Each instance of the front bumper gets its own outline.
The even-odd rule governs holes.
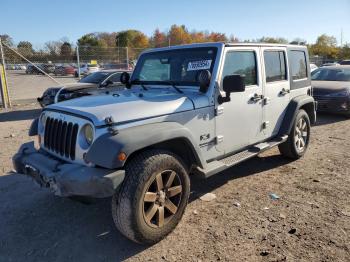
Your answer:
[[[13,157],[13,164],[16,171],[32,178],[41,186],[51,188],[55,194],[55,195],[67,197],[68,196],[86,196],[100,198],[109,197],[113,195],[118,187],[124,179],[125,175],[125,170],[114,170],[90,167],[69,163],[58,159],[41,150],[36,150],[34,147],[34,142],[28,142],[30,143],[23,144],[19,150]]]
[[[316,95],[315,99],[317,102],[317,111],[320,112],[326,112],[337,113],[350,114],[350,98],[348,97],[329,97],[321,96],[317,97]]]

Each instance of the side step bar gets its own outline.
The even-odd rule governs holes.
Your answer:
[[[194,172],[203,178],[207,178],[242,162],[256,156],[261,153],[284,142],[289,138],[286,134],[285,136],[281,137],[275,138],[269,141],[257,144],[245,150],[229,156],[225,158],[219,160],[215,160],[209,163],[205,169],[197,168]]]

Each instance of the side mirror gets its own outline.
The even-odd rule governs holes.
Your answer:
[[[125,85],[126,85],[127,88],[131,87],[130,86],[130,74],[126,72],[123,72],[120,77],[120,82]]]
[[[200,88],[200,92],[205,93],[206,93],[207,90],[210,84],[211,78],[211,74],[209,70],[203,70],[199,72],[198,76],[198,80]]]
[[[223,82],[223,89],[226,94],[226,96],[225,97],[219,96],[218,99],[219,104],[221,104],[225,102],[229,102],[230,100],[230,95],[231,93],[240,92],[244,92],[245,90],[245,75],[240,75],[237,74],[233,75],[228,75],[224,77]]]
[[[101,83],[100,87],[106,87],[113,84],[113,81],[109,79],[108,80],[102,83]]]

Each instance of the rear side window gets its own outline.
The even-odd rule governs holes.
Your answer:
[[[286,68],[285,53],[282,51],[265,51],[264,54],[265,67],[266,77],[266,82],[273,82],[277,81],[286,80],[287,79]]]
[[[257,71],[256,56],[254,51],[233,51],[227,53],[226,56],[223,70],[222,79],[223,80],[225,76],[234,74],[245,75],[245,83],[247,86],[252,85],[257,85]],[[222,87],[222,82],[221,84]]]
[[[306,56],[304,51],[291,51],[290,54],[290,58],[289,56],[291,71],[293,80],[303,79],[307,78],[307,77]]]

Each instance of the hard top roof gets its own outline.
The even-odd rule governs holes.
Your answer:
[[[143,52],[148,52],[163,51],[177,49],[187,48],[210,47],[225,47],[223,46],[230,47],[240,47],[238,46],[246,47],[250,47],[248,46],[255,47],[279,47],[300,48],[306,48],[306,46],[300,45],[283,44],[265,43],[239,43],[219,42],[207,42],[203,43],[197,43],[180,45],[165,47],[148,49]]]

